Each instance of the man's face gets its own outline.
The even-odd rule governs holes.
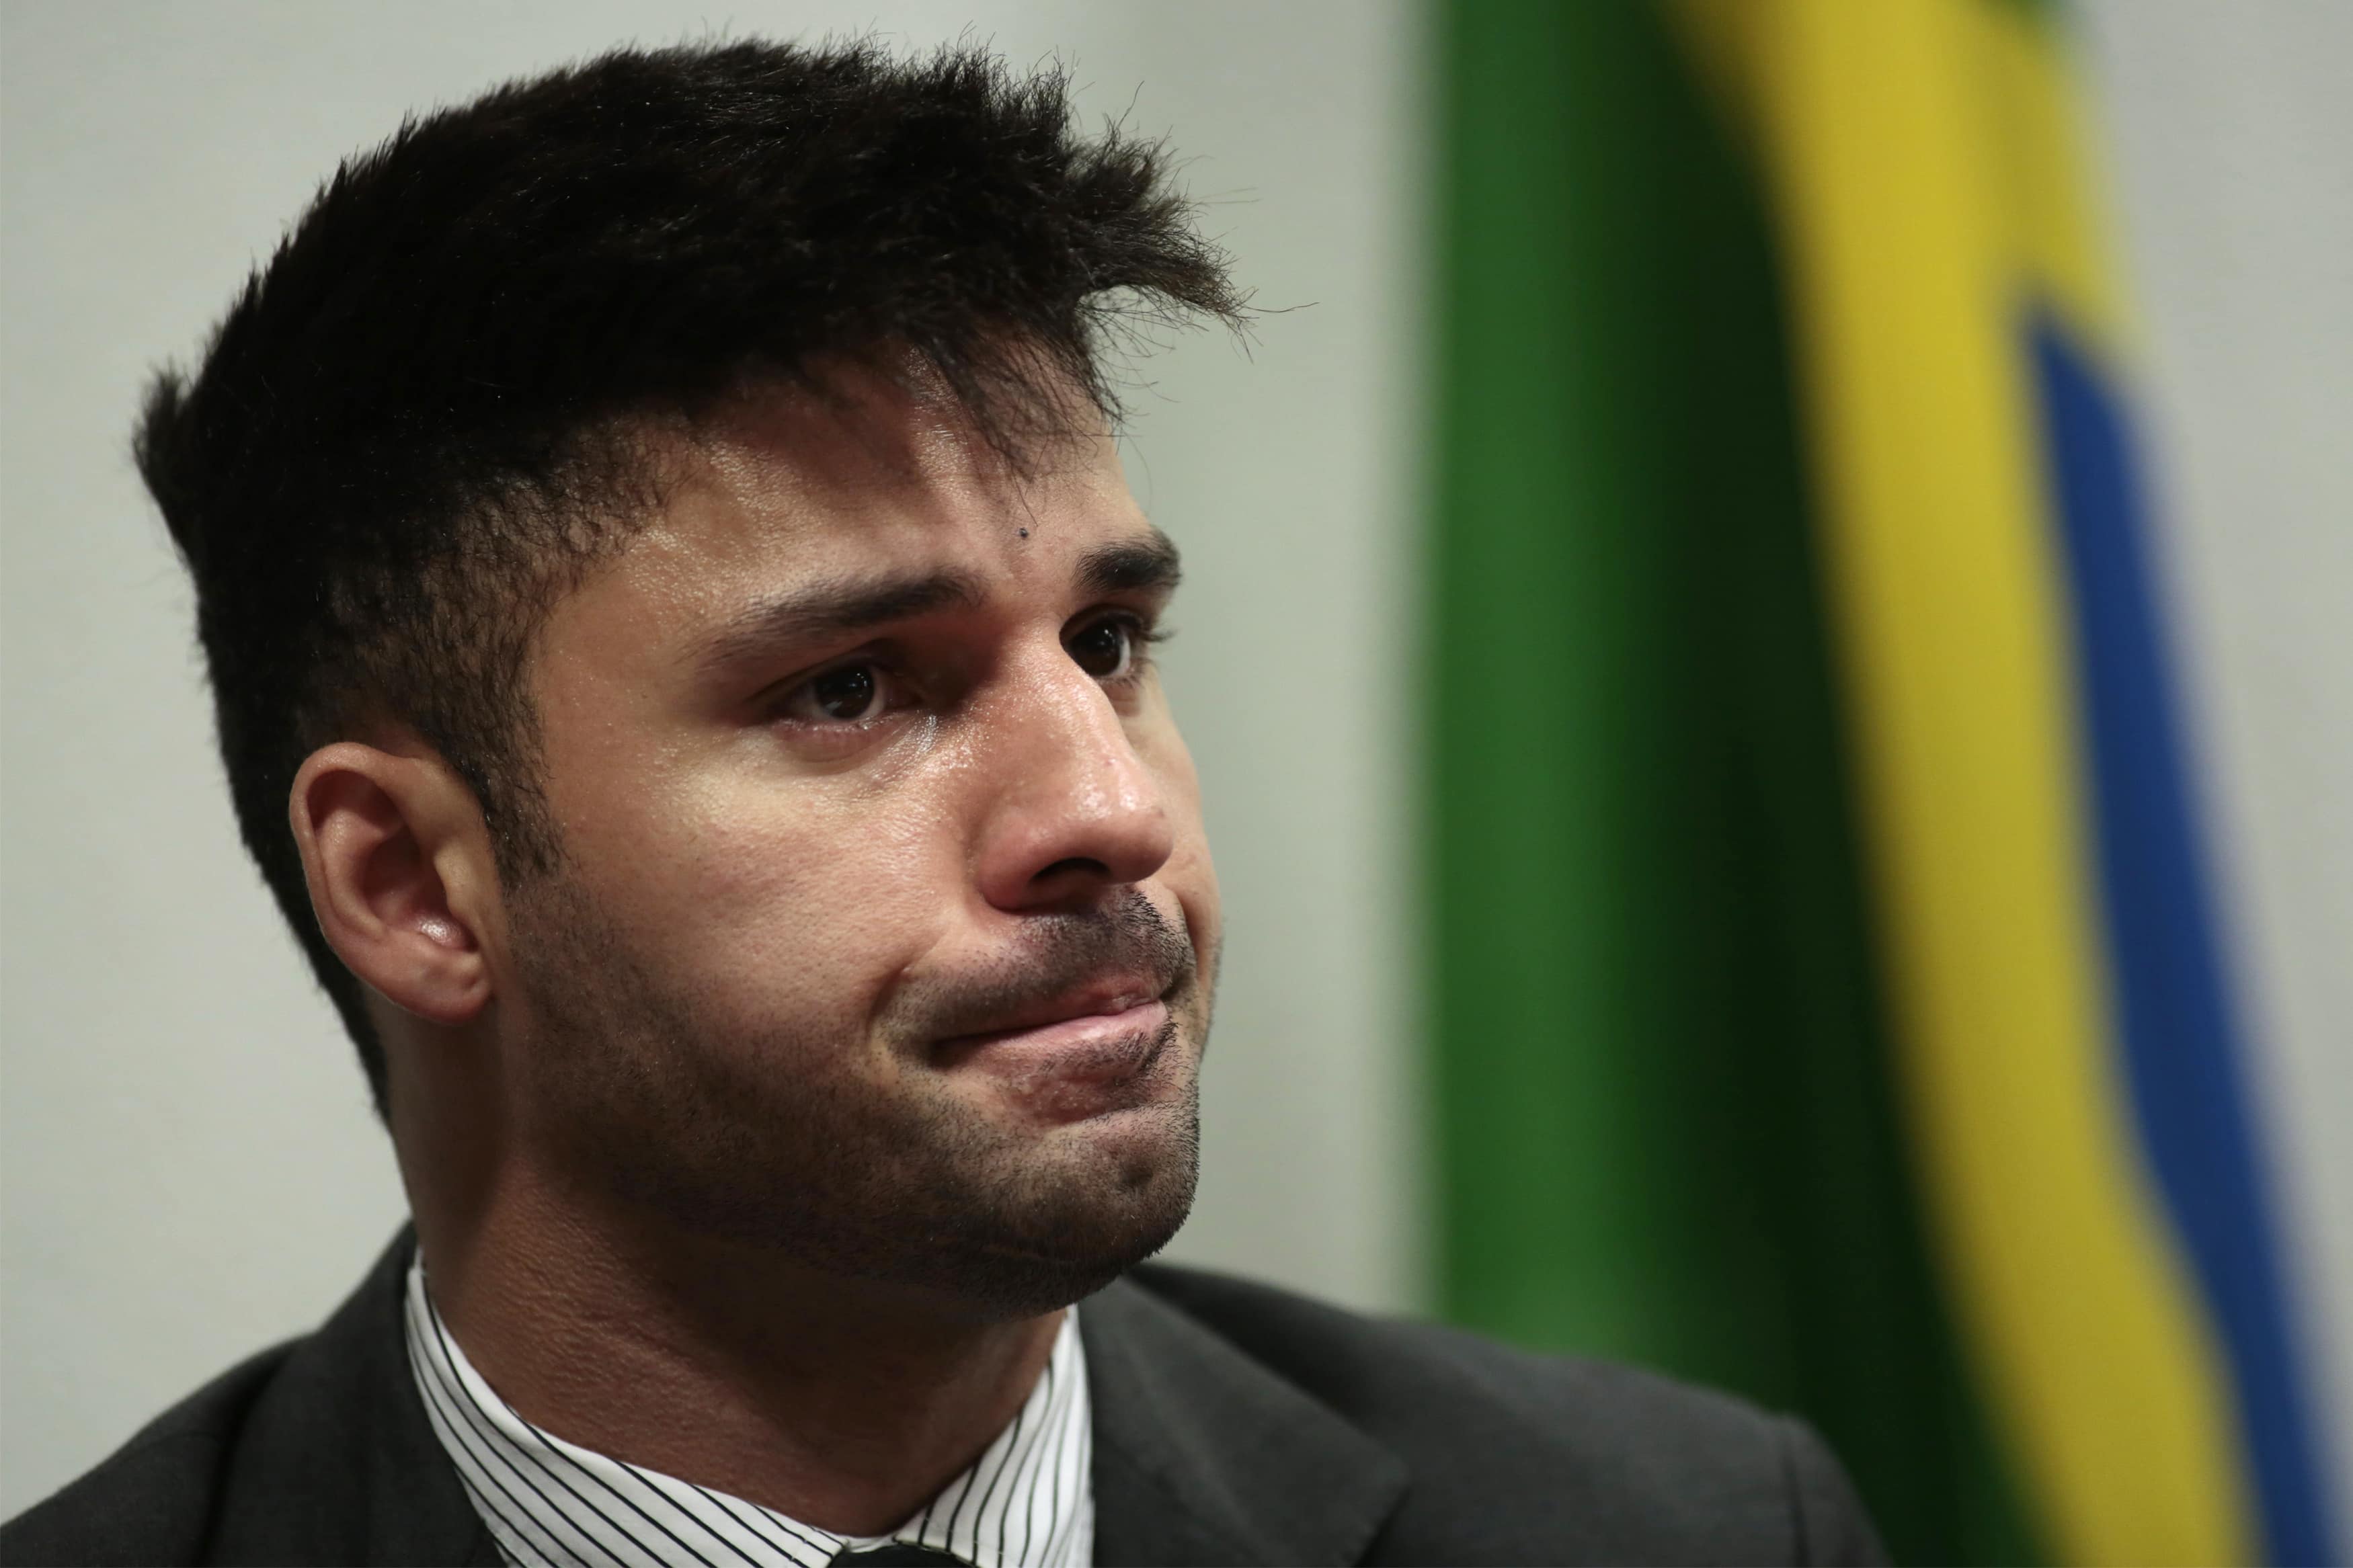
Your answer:
[[[1164,1244],[1190,1206],[1197,1152],[1196,1076],[1209,1018],[1219,910],[1191,763],[1165,702],[1146,643],[1174,586],[1174,554],[1131,500],[1108,438],[1057,444],[1030,479],[1009,475],[945,412],[861,383],[846,410],[785,396],[743,405],[691,449],[657,519],[555,607],[533,665],[546,792],[565,850],[562,869],[510,894],[499,1028],[522,1137],[563,1179],[674,1227],[779,1248],[807,1268],[909,1288],[989,1312],[1031,1312],[1076,1298]]]

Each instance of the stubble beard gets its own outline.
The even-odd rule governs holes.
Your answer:
[[[513,930],[535,1027],[527,1049],[534,1142],[575,1188],[692,1235],[776,1251],[801,1268],[948,1300],[976,1317],[1012,1319],[1054,1310],[1090,1294],[1165,1247],[1188,1216],[1199,1166],[1198,1060],[1207,1026],[1212,961],[1196,965],[1190,945],[1132,888],[1100,915],[1053,917],[1033,970],[1073,974],[1145,948],[1178,971],[1157,1047],[1182,1089],[1122,1112],[1116,1137],[1086,1123],[1042,1128],[1006,1124],[912,1068],[879,1081],[862,1039],[843,1042],[728,1019],[688,988],[664,984],[561,870],[518,900]],[[972,1000],[997,996],[1020,981],[1002,976],[976,986]]]

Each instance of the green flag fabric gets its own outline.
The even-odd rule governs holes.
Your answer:
[[[2038,1552],[1986,1436],[1931,1276],[1900,1126],[1866,922],[1797,431],[1783,299],[1756,179],[1714,119],[1666,16],[1643,0],[1437,0],[1440,98],[1438,466],[1428,545],[1427,804],[1435,962],[1430,1036],[1438,1104],[1441,1300],[1454,1320],[1536,1348],[1620,1357],[1729,1388],[1815,1422],[1844,1458],[1901,1561],[2026,1562]]]

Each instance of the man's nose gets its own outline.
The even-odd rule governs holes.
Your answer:
[[[1000,910],[1026,910],[1091,902],[1108,886],[1141,882],[1164,866],[1174,849],[1173,828],[1158,781],[1139,753],[1110,694],[1058,645],[1006,672],[990,703],[978,769],[990,784],[988,812],[977,847],[976,881],[983,897]]]

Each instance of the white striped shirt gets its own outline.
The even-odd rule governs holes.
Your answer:
[[[930,1547],[982,1568],[1083,1568],[1092,1561],[1093,1514],[1091,1478],[1092,1427],[1083,1355],[1073,1309],[1066,1313],[1044,1373],[1014,1420],[973,1465],[898,1529],[881,1537],[849,1537],[798,1521],[780,1512],[579,1447],[530,1425],[481,1379],[443,1324],[427,1289],[420,1262],[409,1271],[405,1317],[410,1363],[434,1431],[505,1558],[526,1568],[651,1568],[658,1564],[715,1568],[821,1568],[844,1548],[865,1549],[893,1542]]]

